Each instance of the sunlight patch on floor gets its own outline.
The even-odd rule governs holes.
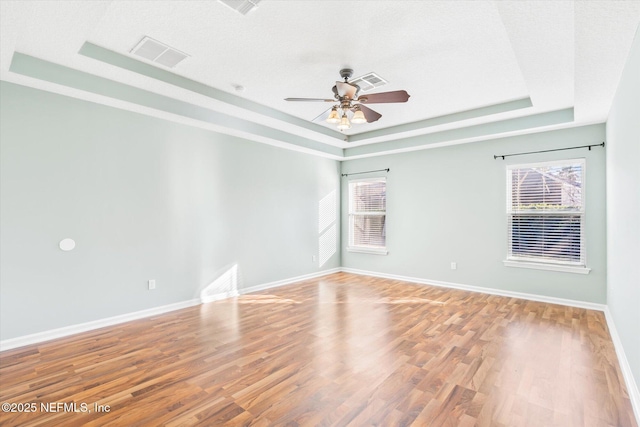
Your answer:
[[[244,295],[237,299],[237,303],[242,304],[299,304],[302,302],[287,298],[283,298],[275,295]]]

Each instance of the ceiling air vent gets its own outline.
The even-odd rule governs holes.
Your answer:
[[[258,4],[262,0],[217,0],[220,2],[235,10],[243,15],[245,15],[256,8]]]
[[[370,90],[384,85],[388,83],[387,81],[373,72],[371,72],[359,77],[350,80],[350,83],[357,84],[361,89],[361,91],[365,92]]]
[[[149,37],[145,36],[131,51],[131,53],[142,57],[153,62],[155,62],[167,67],[172,68],[184,59],[190,56],[186,54],[168,46]]]

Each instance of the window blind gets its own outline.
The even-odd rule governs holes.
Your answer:
[[[375,179],[359,180],[349,181],[349,247],[372,248],[386,248],[386,178],[375,178]]]
[[[509,217],[509,248],[508,259],[580,265],[586,265],[584,247],[584,207],[583,194],[584,160],[572,160],[524,165],[512,165],[507,168],[508,198],[507,213]]]

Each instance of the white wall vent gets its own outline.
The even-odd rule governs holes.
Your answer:
[[[387,81],[375,73],[371,72],[359,77],[350,80],[350,83],[356,84],[360,86],[362,93],[370,90],[384,85],[388,83]]]
[[[153,62],[158,63],[167,67],[172,68],[190,55],[186,54],[149,37],[145,36],[131,51],[131,53],[142,57]]]
[[[258,4],[262,0],[217,0],[220,2],[235,10],[243,15],[245,15],[256,8]]]

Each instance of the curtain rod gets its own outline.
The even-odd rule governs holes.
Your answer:
[[[346,176],[360,174],[376,172],[384,171],[389,172],[390,170],[389,168],[385,168],[387,169],[376,170],[360,172],[344,174],[341,174],[342,177]]]
[[[599,146],[604,147],[606,142],[601,142],[603,143],[597,144],[587,145],[574,147],[570,147],[554,149],[536,151],[519,153],[500,155],[493,155],[494,159],[501,158],[504,160],[507,157],[522,155],[534,154],[541,153],[558,151],[575,149],[588,148],[591,152],[591,147],[595,147]]]

